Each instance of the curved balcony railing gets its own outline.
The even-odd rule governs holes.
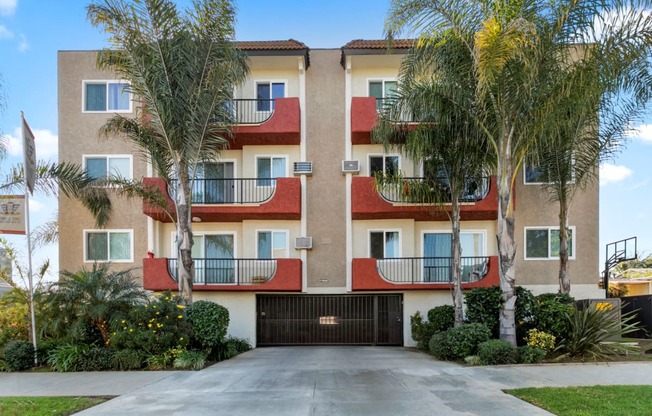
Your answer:
[[[388,119],[392,122],[397,123],[412,123],[418,121],[415,116],[411,113],[403,112],[397,116],[394,114],[392,114],[392,110],[397,100],[396,98],[376,98],[376,109],[379,114]]]
[[[451,197],[450,190],[447,179],[442,177],[407,177],[404,178],[385,180],[378,185],[379,192],[382,197],[389,202],[394,203],[422,203],[451,202]],[[490,177],[483,177],[478,180],[466,179],[464,195],[458,200],[461,202],[477,202],[484,199],[488,195],[490,188]]]
[[[267,121],[272,117],[275,107],[275,99],[234,99],[226,103],[226,114],[229,114],[230,122],[241,125],[261,124]]]
[[[378,259],[377,262],[378,273],[386,280],[393,283],[452,283],[452,257],[412,257],[410,258],[398,258]],[[489,266],[489,257],[461,257],[462,283],[477,282],[487,275]]]
[[[276,188],[276,178],[231,178],[229,179],[194,179],[193,186],[191,191],[192,201],[195,204],[238,204],[263,203],[272,198]],[[177,181],[173,180],[172,185],[168,190],[170,195],[174,200],[176,193],[177,185]]]
[[[242,285],[263,284],[270,280],[276,272],[277,264],[277,259],[244,259],[222,258],[198,258],[193,260],[194,262],[195,274],[193,283],[203,285],[217,284]],[[178,259],[171,257],[168,261],[168,272],[173,279],[177,282]]]

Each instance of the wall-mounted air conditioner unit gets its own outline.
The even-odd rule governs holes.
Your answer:
[[[342,161],[342,172],[345,173],[359,173],[360,169],[360,164],[359,160],[346,160]]]
[[[312,162],[310,161],[306,161],[302,162],[294,162],[293,172],[295,176],[298,175],[312,175],[313,170],[312,169]]]
[[[295,249],[299,250],[303,250],[312,249],[312,237],[297,237],[295,240]]]

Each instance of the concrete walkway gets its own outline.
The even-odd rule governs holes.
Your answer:
[[[410,349],[379,347],[284,347],[257,349],[198,372],[136,372],[0,374],[0,395],[121,395],[119,397],[78,414],[85,415],[389,415],[547,415],[551,414],[502,392],[504,388],[609,384],[652,384],[652,363],[585,364],[528,366],[466,367],[438,361],[427,355]]]

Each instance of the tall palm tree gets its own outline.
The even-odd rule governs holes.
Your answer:
[[[183,13],[179,11],[173,2],[164,0],[99,0],[91,3],[87,9],[90,22],[110,35],[113,49],[102,50],[98,55],[98,67],[113,71],[130,82],[129,89],[139,101],[136,118],[130,118],[117,114],[104,125],[101,133],[107,136],[118,134],[133,143],[171,187],[176,179],[176,191],[173,196],[176,214],[171,217],[175,223],[179,262],[178,278],[180,294],[188,304],[192,302],[193,261],[191,255],[193,241],[191,215],[192,200],[190,191],[198,165],[205,161],[217,159],[228,143],[229,124],[233,116],[229,110],[228,102],[232,97],[234,86],[244,81],[248,71],[245,56],[233,44],[235,10],[230,0],[212,0],[194,1],[192,8]],[[127,194],[146,195],[138,183],[126,184]]]
[[[390,37],[404,29],[428,34],[453,31],[464,43],[473,56],[478,100],[481,105],[477,121],[486,134],[495,160],[498,191],[497,241],[499,254],[501,285],[504,303],[500,315],[500,338],[515,344],[515,291],[516,273],[514,261],[516,255],[514,210],[512,194],[517,173],[525,157],[534,150],[539,142],[549,138],[536,135],[550,119],[542,110],[556,73],[587,57],[596,56],[594,72],[589,73],[595,83],[608,86],[604,95],[629,93],[633,100],[646,101],[650,96],[648,61],[652,39],[652,22],[644,10],[652,5],[649,0],[594,0],[549,2],[542,0],[514,0],[509,2],[490,0],[392,0],[386,26]],[[582,48],[582,56],[576,56],[576,43],[592,40],[591,47]],[[600,36],[595,36],[596,24],[612,18],[615,24],[602,24]]]
[[[89,324],[100,333],[105,343],[110,339],[110,322],[116,317],[127,312],[129,308],[146,301],[147,297],[146,293],[134,279],[130,270],[112,271],[110,263],[94,263],[90,270],[83,267],[78,272],[61,271],[63,278],[53,284],[47,292],[43,294],[43,301],[46,307],[46,330],[56,334],[67,334],[73,336],[80,333]]]
[[[410,202],[430,203],[435,207],[446,211],[451,222],[451,240],[453,295],[456,325],[463,324],[463,307],[460,229],[460,201],[469,196],[469,186],[481,184],[487,167],[486,158],[487,150],[484,135],[476,125],[471,113],[475,107],[475,89],[472,58],[463,44],[452,33],[434,38],[422,36],[402,62],[399,77],[399,86],[394,103],[381,114],[380,122],[373,132],[373,139],[387,147],[394,146],[414,160],[421,162],[425,171],[444,176],[437,178],[426,178],[422,183],[406,183],[400,179],[391,186],[409,186],[409,192],[403,192]],[[398,121],[410,114],[420,125],[410,133],[404,124]],[[438,192],[434,182],[443,180],[446,186]]]

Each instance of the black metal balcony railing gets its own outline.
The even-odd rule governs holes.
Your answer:
[[[276,187],[276,178],[231,178],[229,179],[195,179],[193,185],[191,192],[192,200],[194,204],[236,204],[263,203],[269,200],[274,194]],[[172,198],[176,196],[177,181],[173,179],[172,184],[168,191]]]
[[[230,118],[229,122],[242,125],[253,124],[261,124],[270,119],[274,111],[275,105],[275,99],[233,99],[225,104],[226,106],[225,113],[229,116],[222,116],[217,118]]]
[[[389,282],[398,283],[452,283],[452,257],[412,257],[410,258],[390,258],[377,260],[377,268],[380,275]],[[461,257],[462,281],[464,283],[474,282],[482,279],[488,273],[489,257]]]
[[[277,263],[276,259],[240,259],[218,258],[199,258],[193,260],[195,269],[194,284],[223,284],[242,285],[261,284],[266,282],[272,278],[276,271]],[[168,272],[176,282],[177,281],[178,259],[171,257],[168,261]]]
[[[442,177],[407,177],[403,178],[384,180],[379,186],[379,191],[382,197],[389,202],[394,203],[422,203],[451,202],[451,197],[450,190],[447,179]],[[477,202],[484,199],[488,195],[490,188],[490,177],[483,177],[478,180],[467,180],[465,184],[465,190],[463,196],[458,200],[461,202]]]

